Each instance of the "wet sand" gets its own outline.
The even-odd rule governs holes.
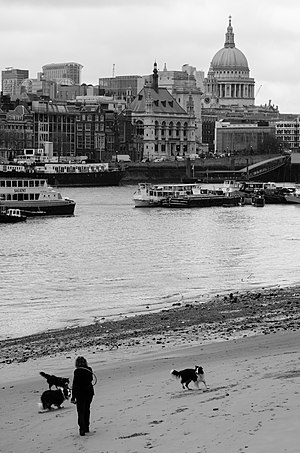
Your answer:
[[[116,321],[102,321],[86,326],[52,331],[0,342],[0,365],[15,362],[24,362],[34,358],[65,353],[83,348],[93,352],[134,347],[162,347],[195,344],[204,344],[211,341],[222,340],[288,330],[299,329],[300,321],[299,317],[300,309],[300,286],[282,288],[277,287],[242,293],[229,293],[225,295],[219,295],[204,303],[196,302],[183,305],[176,303],[171,309],[124,318]]]

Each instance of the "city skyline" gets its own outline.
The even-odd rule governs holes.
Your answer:
[[[287,0],[284,4],[276,0],[267,5],[255,0],[248,6],[237,0],[229,0],[225,3],[217,0],[211,4],[207,1],[189,0],[182,2],[174,0],[153,0],[150,4],[143,0],[87,0],[83,3],[76,0],[52,0],[47,5],[37,0],[0,0],[0,11],[2,22],[0,33],[0,70],[10,67],[29,70],[30,78],[35,78],[37,73],[42,71],[42,66],[47,64],[74,61],[83,65],[81,83],[98,84],[99,77],[110,77],[114,75],[143,75],[152,73],[154,60],[158,65],[158,70],[163,70],[165,63],[169,70],[179,70],[186,63],[207,74],[210,63],[216,52],[224,46],[228,17],[231,15],[236,47],[242,51],[247,58],[251,75],[255,80],[256,105],[271,103],[278,106],[281,113],[300,113],[300,72],[296,57],[300,41],[300,33],[297,22],[300,8],[296,0]]]

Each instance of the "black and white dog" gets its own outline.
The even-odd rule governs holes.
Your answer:
[[[71,392],[68,386],[67,385],[62,388],[59,388],[55,390],[47,390],[42,393],[41,398],[41,409],[46,410],[51,410],[52,406],[56,406],[58,410],[60,407],[61,409],[61,404],[66,400],[70,399]]]
[[[194,382],[198,389],[199,387],[199,382],[202,382],[205,386],[207,390],[209,388],[208,387],[205,380],[204,371],[202,367],[196,365],[194,369],[189,369],[189,368],[178,371],[173,369],[170,373],[173,376],[178,379],[181,379],[181,384],[183,389],[185,388],[191,390],[189,387],[190,382]]]
[[[68,387],[69,383],[69,378],[54,376],[56,375],[50,375],[42,371],[41,373],[40,371],[40,375],[46,379],[49,386],[49,390],[51,390],[51,387],[54,386],[58,389],[58,388],[62,387],[60,388]]]

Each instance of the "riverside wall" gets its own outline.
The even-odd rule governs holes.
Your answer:
[[[210,172],[223,171],[234,172],[268,158],[276,157],[278,155],[256,155],[254,156],[239,156],[214,159],[215,158],[198,159],[194,161],[190,161],[190,165],[187,165],[185,161],[175,161],[136,163],[126,164],[126,172],[121,182],[122,185],[131,184],[136,184],[140,182],[159,182],[163,183],[168,182],[173,183],[177,183],[181,181],[185,178],[193,178],[206,182],[220,182],[220,178],[216,177]],[[291,180],[291,172],[289,168],[284,168],[280,171],[277,170],[267,175],[267,181],[275,181]]]

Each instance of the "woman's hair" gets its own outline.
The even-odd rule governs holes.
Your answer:
[[[77,368],[84,367],[88,367],[88,364],[86,359],[82,356],[78,356],[76,359],[75,363],[75,367]]]

